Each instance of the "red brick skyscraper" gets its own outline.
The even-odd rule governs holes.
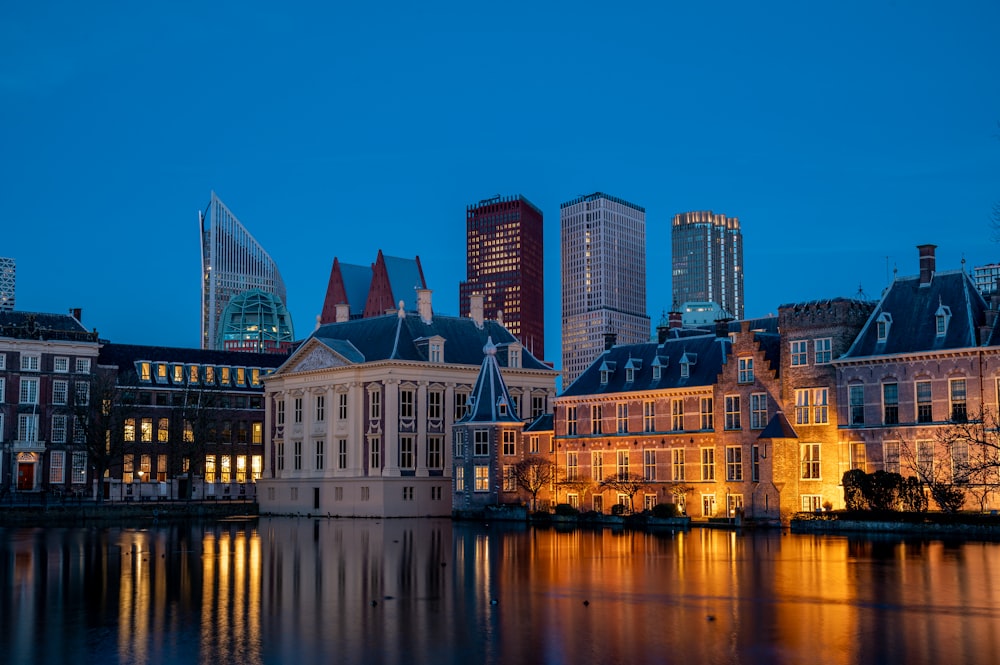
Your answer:
[[[497,196],[467,207],[467,277],[460,285],[460,314],[464,317],[470,315],[470,296],[477,293],[483,296],[484,318],[495,319],[499,310],[504,324],[532,354],[540,359],[544,358],[544,280],[543,257],[543,216],[541,211],[522,195],[506,197]]]

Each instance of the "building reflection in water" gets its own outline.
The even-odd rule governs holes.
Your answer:
[[[744,534],[698,529],[686,533],[540,529],[431,520],[350,520],[263,518],[255,521],[129,529],[0,529],[0,653],[11,663],[119,662],[250,663],[325,662],[434,663],[579,662],[638,663],[667,662],[776,663],[999,662],[1000,544],[802,536],[773,533]]]

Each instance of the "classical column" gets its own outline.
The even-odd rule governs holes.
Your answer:
[[[360,477],[363,473],[364,463],[368,444],[364,432],[364,426],[368,415],[366,410],[364,389],[360,382],[353,382],[349,383],[348,400],[347,423],[348,453],[348,474],[352,477]]]

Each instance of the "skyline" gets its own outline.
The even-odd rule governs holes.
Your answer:
[[[989,30],[1000,18],[996,3],[970,2],[953,7],[852,4],[849,9],[782,4],[769,15],[735,3],[711,7],[619,8],[612,15],[595,5],[508,6],[502,16],[470,6],[310,7],[307,16],[267,5],[204,7],[7,6],[0,9],[0,124],[6,159],[0,161],[0,218],[7,230],[0,254],[18,261],[18,310],[60,313],[81,306],[84,324],[114,342],[198,347],[200,260],[194,226],[213,189],[277,263],[289,291],[287,303],[300,340],[310,333],[321,310],[332,259],[367,265],[377,253],[421,259],[437,313],[458,315],[458,283],[465,277],[465,206],[497,194],[527,197],[545,213],[546,358],[560,366],[559,204],[597,190],[631,201],[647,210],[647,310],[654,326],[670,303],[670,223],[676,213],[705,209],[740,218],[744,239],[746,317],[765,316],[788,302],[880,294],[893,275],[917,274],[916,244],[935,243],[940,271],[998,262],[1000,247],[991,241],[990,214],[1000,195],[1000,87],[992,70],[1000,51]]]

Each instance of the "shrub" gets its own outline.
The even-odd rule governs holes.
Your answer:
[[[651,513],[654,518],[671,518],[678,517],[680,513],[679,509],[676,503],[659,503],[652,507]]]
[[[966,499],[964,491],[950,484],[940,483],[930,483],[930,492],[932,497],[941,510],[947,513],[955,513],[959,511],[964,504]]]
[[[556,505],[554,511],[556,515],[563,516],[575,516],[579,514],[579,510],[571,505],[567,503],[561,503]]]
[[[845,504],[847,510],[864,510],[868,508],[868,502],[865,496],[865,487],[867,483],[866,473],[859,469],[853,469],[844,473],[842,480],[844,491]]]
[[[616,516],[622,516],[630,513],[627,505],[615,503],[611,508],[611,515]]]
[[[915,512],[926,512],[928,505],[928,501],[921,482],[916,478],[912,476],[900,481],[899,490],[899,497],[904,510]]]

